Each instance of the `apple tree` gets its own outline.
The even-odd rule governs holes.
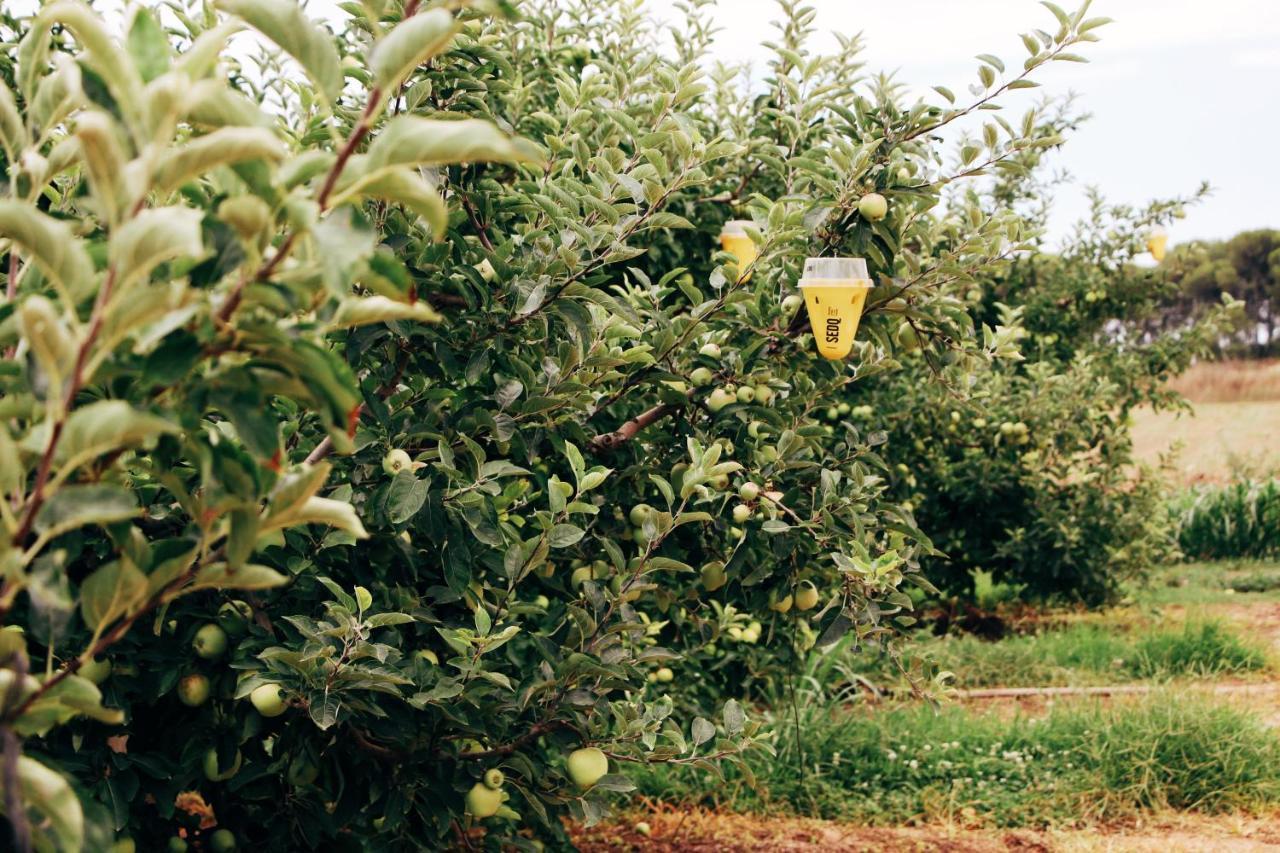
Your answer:
[[[996,112],[1051,62],[1073,61],[1104,20],[1050,6],[1049,28],[1026,33],[1027,57],[1014,66],[983,54],[968,101],[941,86],[927,101],[862,68],[855,39],[830,56],[811,51],[814,11],[787,0],[763,89],[708,61],[712,3],[690,0],[673,49],[642,5],[605,0],[346,3],[337,22],[310,18],[294,0],[140,3],[118,22],[75,0],[53,0],[28,20],[6,18],[0,69],[1,234],[7,283],[0,307],[0,728],[4,735],[3,807],[18,849],[236,849],[532,848],[565,838],[561,818],[597,819],[636,763],[675,762],[707,768],[771,746],[754,699],[814,647],[853,633],[859,643],[888,643],[909,615],[923,557],[937,553],[908,503],[894,496],[886,427],[839,419],[838,401],[900,374],[903,319],[953,371],[981,371],[1018,356],[1016,323],[983,324],[956,290],[1031,248],[1033,228],[1017,210],[966,202],[976,181],[1056,142],[1040,132],[1045,106],[1008,121]],[[793,287],[806,256],[866,256],[874,280],[861,347],[847,363],[818,359]],[[726,219],[747,220],[754,258],[722,252],[716,238]],[[984,141],[949,160],[943,137],[974,125]],[[882,414],[910,419],[908,399],[885,399]]]

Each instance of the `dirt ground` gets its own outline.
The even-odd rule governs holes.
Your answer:
[[[997,851],[1037,851],[1071,853],[1099,851],[1135,851],[1139,853],[1250,853],[1257,851],[1280,851],[1280,815],[1261,817],[1226,816],[1213,818],[1179,815],[1154,817],[1141,823],[1065,831],[1053,830],[979,831],[949,826],[929,826],[905,828],[858,827],[807,819],[767,819],[702,811],[663,810],[635,815],[626,821],[579,830],[575,838],[583,853],[651,853],[745,853],[749,851],[856,853],[990,853]]]

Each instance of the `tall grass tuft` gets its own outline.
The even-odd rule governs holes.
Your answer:
[[[1197,559],[1262,558],[1280,554],[1280,479],[1261,482],[1243,481],[1220,487],[1206,487],[1190,493],[1175,506],[1179,546],[1188,557]]]

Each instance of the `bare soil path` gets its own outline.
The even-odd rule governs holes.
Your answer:
[[[698,811],[663,810],[649,814],[638,814],[627,820],[575,831],[575,839],[583,853],[651,853],[745,853],[749,851],[860,853],[993,853],[997,851],[1037,851],[1071,853],[1090,851],[1134,851],[1140,853],[1251,853],[1280,850],[1280,815],[1262,817],[1222,816],[1213,818],[1183,815],[1159,816],[1138,824],[1097,827],[1081,830],[1038,830],[982,831],[950,826],[928,826],[904,828],[861,827],[807,819],[766,818]],[[642,822],[648,825],[648,835],[635,829]]]

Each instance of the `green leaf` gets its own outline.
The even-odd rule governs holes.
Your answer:
[[[24,257],[30,257],[43,273],[59,284],[76,303],[92,292],[95,277],[93,264],[82,240],[76,237],[67,224],[41,213],[33,207],[14,201],[0,200],[0,236],[10,239],[22,249]]]
[[[122,288],[135,279],[146,278],[158,264],[181,257],[200,257],[204,252],[202,237],[202,213],[196,209],[183,207],[166,207],[142,211],[118,229],[110,243],[110,255],[116,271],[118,286]]]
[[[57,841],[57,848],[69,851],[81,851],[84,845],[84,818],[82,806],[70,784],[62,775],[26,755],[18,755],[17,760],[17,774],[21,791],[21,802],[43,815],[48,825]]]
[[[441,315],[432,309],[426,302],[421,300],[413,304],[400,302],[384,296],[368,296],[366,297],[349,297],[342,300],[335,316],[330,324],[330,328],[352,327],[399,320],[405,320],[424,323],[436,323],[443,319]]]
[[[131,519],[140,512],[133,493],[118,486],[103,484],[87,484],[63,487],[45,502],[36,516],[34,526],[37,533],[48,538],[52,538],[79,527],[91,524],[103,525]]]
[[[183,589],[183,593],[204,589],[222,589],[261,590],[276,588],[287,584],[291,578],[271,568],[255,564],[246,564],[234,569],[226,563],[215,563],[200,569],[196,574],[191,583]]]
[[[738,734],[743,730],[746,718],[740,704],[735,699],[730,699],[724,704],[723,711],[723,718],[727,734],[734,736]]]
[[[121,559],[105,564],[90,575],[80,586],[80,610],[85,623],[91,628],[97,630],[132,612],[135,608],[147,600],[148,592],[147,578],[126,556]]]
[[[4,81],[0,79],[0,146],[3,150],[9,163],[14,163],[27,146],[25,127],[12,93]]]
[[[190,140],[180,147],[171,149],[159,157],[153,169],[153,187],[160,192],[170,192],[183,184],[220,166],[254,160],[280,161],[286,152],[279,140],[269,131],[263,128],[245,127],[225,127]]]
[[[122,449],[151,445],[160,435],[178,433],[178,428],[162,418],[133,408],[129,403],[118,400],[101,400],[76,409],[69,415],[55,459],[61,466],[74,466],[82,464],[106,453]]]
[[[410,519],[417,514],[425,503],[429,493],[429,483],[425,480],[419,480],[412,471],[399,471],[393,480],[387,494],[387,510],[389,520],[394,524],[400,524]]]
[[[64,0],[46,6],[39,15],[42,24],[60,23],[69,29],[84,49],[86,60],[101,77],[115,99],[122,107],[135,131],[140,130],[142,125],[138,117],[142,102],[142,79],[116,40],[109,35],[104,26],[101,16],[82,3]]]
[[[169,70],[171,59],[170,43],[154,15],[145,8],[140,8],[136,12],[128,33],[126,44],[130,55],[144,82],[149,82],[161,76]]]
[[[351,504],[347,502],[316,497],[307,500],[283,516],[274,516],[269,519],[269,527],[289,527],[312,523],[327,525],[348,532],[360,539],[369,538],[367,533]],[[270,528],[264,523],[264,531]]]
[[[74,369],[78,345],[57,307],[43,295],[31,295],[19,305],[16,314],[18,327],[36,361],[48,380],[51,393],[59,394],[64,383]]]
[[[11,494],[24,483],[26,471],[21,462],[18,448],[11,436],[8,428],[4,423],[0,423],[0,494]]]
[[[440,193],[409,168],[385,171],[359,184],[355,191],[343,192],[334,202],[353,201],[359,197],[382,199],[403,205],[425,220],[433,235],[438,239],[442,239],[448,226],[448,208]],[[363,158],[353,158],[357,160],[351,168],[359,171]]]
[[[454,22],[452,14],[444,9],[437,8],[425,11],[399,24],[376,44],[369,58],[369,65],[375,81],[385,93],[393,95],[412,71],[445,49],[459,28]]]
[[[475,119],[452,121],[402,115],[389,121],[369,147],[366,155],[350,165],[344,172],[345,181],[339,187],[342,194],[363,193],[366,186],[376,186],[387,174],[408,166],[434,166],[474,162],[493,162],[516,163],[537,161],[540,157],[529,144],[508,135],[489,122]]]
[[[343,80],[339,56],[332,36],[308,18],[301,7],[292,0],[217,0],[216,6],[243,19],[291,56],[300,64],[328,101],[334,103],[342,90]]]
[[[583,529],[571,524],[557,524],[551,529],[548,539],[550,546],[554,548],[568,547],[580,541],[586,533]]]

